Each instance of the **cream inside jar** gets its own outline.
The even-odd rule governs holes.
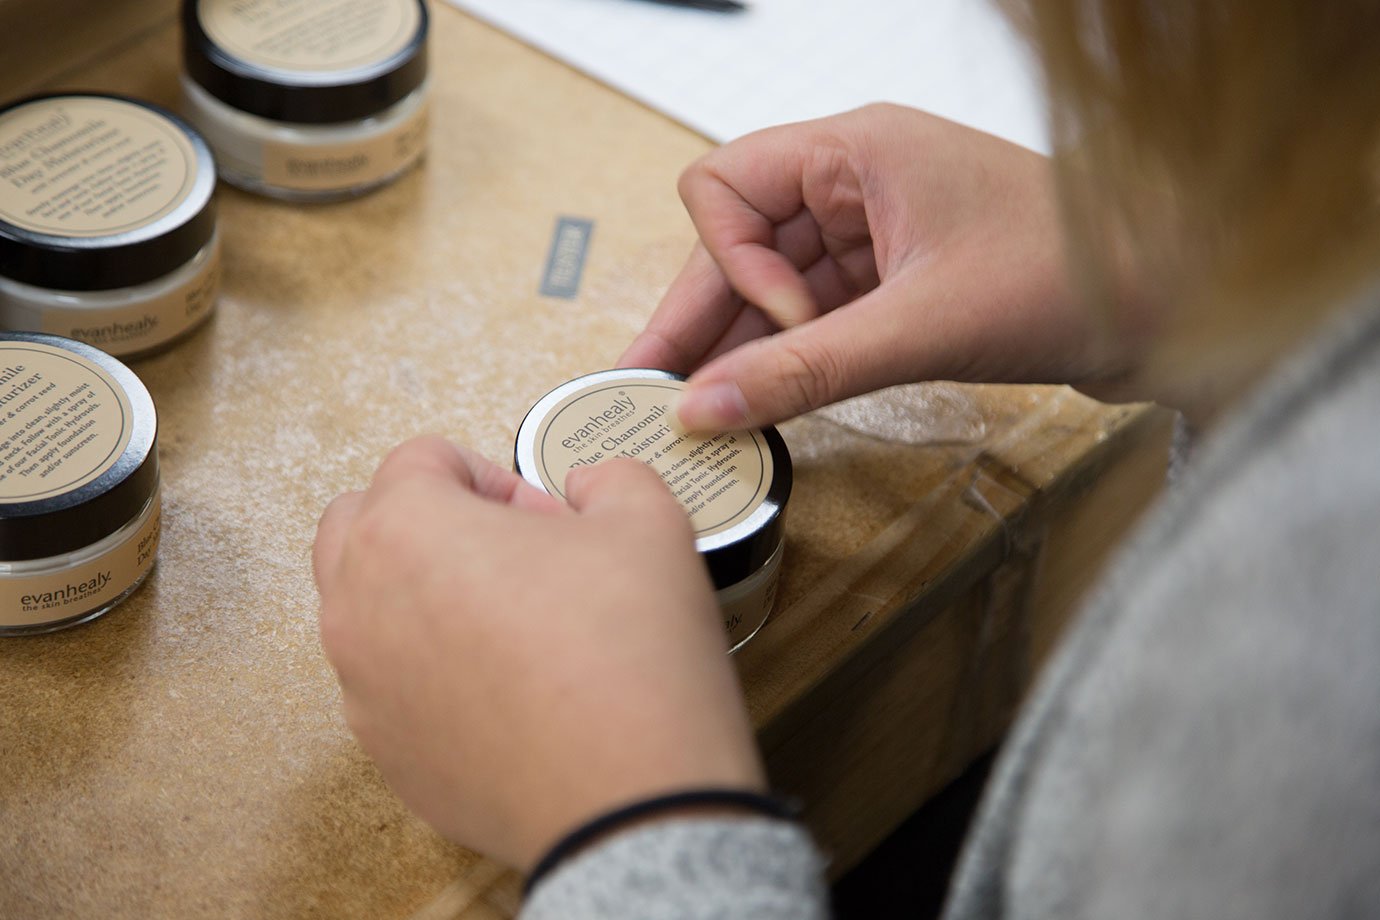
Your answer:
[[[656,470],[690,516],[698,549],[710,573],[733,652],[760,630],[774,606],[784,548],[785,514],[792,484],[792,464],[786,445],[774,428],[753,429],[710,436],[683,432],[672,420],[670,404],[685,385],[680,376],[651,368],[601,371],[567,382],[540,399],[522,421],[516,438],[515,467],[526,481],[561,499],[569,470],[619,456],[640,460]]]
[[[143,582],[154,564],[160,538],[160,497],[156,415],[150,395],[134,373],[114,358],[81,342],[40,334],[0,332],[0,636],[47,632],[95,619],[125,599]]]
[[[182,0],[185,112],[213,147],[222,179],[245,190],[288,200],[315,201],[353,197],[395,179],[420,159],[427,143],[427,12],[423,0]]]
[[[43,332],[81,340],[125,359],[159,351],[190,333],[212,314],[220,275],[214,194],[216,173],[207,144],[180,119],[155,105],[128,98],[86,92],[32,97],[0,108],[0,329]]]

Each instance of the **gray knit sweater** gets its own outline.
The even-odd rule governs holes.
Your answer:
[[[1123,553],[1051,663],[1009,737],[978,815],[949,900],[947,920],[975,918],[1380,918],[1380,298],[1373,294],[1279,372],[1213,440]],[[644,826],[584,852],[541,883],[523,912],[524,920],[823,917],[827,911],[817,856],[803,832],[766,821],[702,820]]]

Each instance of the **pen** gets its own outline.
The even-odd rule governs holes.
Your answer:
[[[708,11],[729,13],[746,11],[747,6],[738,0],[647,0],[647,2],[653,2],[665,5]]]

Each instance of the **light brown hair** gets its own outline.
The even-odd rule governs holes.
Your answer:
[[[1032,38],[1043,60],[1073,249],[1084,256],[1078,273],[1106,293],[1111,240],[1124,243],[1143,282],[1177,306],[1160,360],[1176,363],[1209,351],[1230,356],[1249,335],[1252,350],[1268,358],[1304,336],[1337,303],[1380,274],[1380,2],[1365,0],[1002,0],[1018,25]]]

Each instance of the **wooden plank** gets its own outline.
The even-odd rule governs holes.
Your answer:
[[[31,93],[69,73],[78,78],[87,63],[110,54],[111,50],[159,25],[171,21],[177,10],[176,0],[0,0],[0,36],[4,36],[4,66],[0,70],[0,102]]]
[[[998,742],[1037,670],[1112,548],[1160,490],[1172,424],[1170,412],[1141,406],[1120,417],[1097,448],[1037,489],[1009,487],[980,465],[966,491],[974,499],[960,506],[994,512],[956,520],[934,507],[916,516],[917,531],[895,550],[912,558],[870,578],[854,577],[845,588],[809,603],[844,623],[856,622],[850,632],[872,631],[845,655],[831,650],[828,667],[812,668],[793,645],[752,649],[759,662],[745,662],[745,679],[773,783],[805,803],[805,820],[831,856],[831,875],[845,873],[922,803]],[[768,657],[797,682],[775,703],[759,694],[750,669]],[[968,566],[942,562],[943,538],[962,533],[965,527],[978,531],[960,541],[971,557]],[[913,573],[919,580],[896,582],[899,573]],[[888,582],[899,585],[888,598]]]

